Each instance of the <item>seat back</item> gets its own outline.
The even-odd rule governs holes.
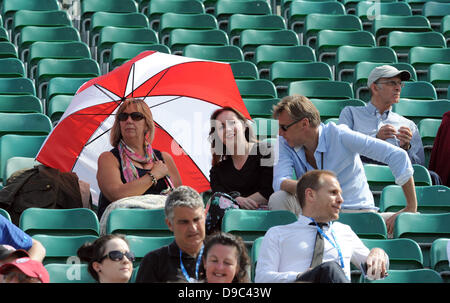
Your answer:
[[[184,56],[189,57],[207,60],[219,61],[224,62],[235,62],[244,61],[242,50],[238,46],[232,45],[204,45],[190,44],[185,47],[183,53]]]
[[[274,85],[271,81],[264,79],[247,80],[245,79],[239,79],[235,80],[242,98],[249,98],[258,99],[256,98],[262,99],[277,98],[277,93],[276,89]]]
[[[20,217],[19,226],[23,231],[32,236],[39,234],[68,236],[83,235],[90,235],[99,236],[99,222],[96,213],[89,209],[85,208],[63,209],[33,208],[29,208],[24,210]]]
[[[261,118],[265,118],[269,119],[272,118],[273,114],[273,106],[275,106],[281,100],[278,98],[259,99],[253,98],[243,98],[244,103],[251,117],[254,118],[258,117]]]
[[[164,246],[168,245],[174,241],[174,236],[141,236],[127,235],[126,239],[128,242],[130,249],[135,255],[135,259],[134,266],[139,266],[141,261],[145,255],[152,251],[160,248]]]
[[[430,262],[431,268],[441,273],[446,272],[446,277],[448,282],[448,274],[450,274],[450,271],[448,255],[448,247],[450,239],[448,238],[439,238],[432,243],[430,254]]]
[[[58,1],[56,0],[44,0],[37,2],[32,1],[32,2],[25,0],[11,0],[9,1],[2,1],[0,9],[1,14],[4,19],[5,28],[10,29],[12,28],[13,19],[16,12],[20,10],[45,11],[55,10],[59,10]]]
[[[182,54],[185,46],[189,44],[208,45],[229,45],[227,33],[219,29],[202,30],[186,29],[175,29],[170,32],[169,45],[168,45],[171,50],[172,54]]]
[[[172,12],[170,13],[189,14],[201,14],[205,13],[204,5],[201,1],[193,0],[168,1],[164,0],[151,0],[150,2],[149,11],[148,15],[150,24],[150,28],[157,31],[159,30],[160,19],[162,14]]]
[[[449,92],[448,88],[450,85],[450,64],[435,63],[435,64],[430,65],[428,75],[428,81],[436,88],[437,98],[442,99],[447,98]]]
[[[0,208],[0,215],[7,219],[7,220],[11,222],[11,218],[8,212],[4,209]]]
[[[424,16],[420,15],[406,16],[401,16],[381,15],[373,21],[372,26],[372,32],[375,36],[378,46],[385,46],[388,34],[393,31],[412,32],[423,32],[432,31],[430,23]]]
[[[362,21],[363,26],[365,30],[370,30],[372,23],[374,19],[381,15],[407,16],[412,16],[411,7],[407,3],[403,2],[377,2],[375,3],[371,1],[358,1],[355,8],[356,9],[355,13],[358,18]]]
[[[285,21],[281,16],[272,14],[268,15],[259,15],[237,14],[232,14],[229,19],[227,30],[230,40],[230,44],[235,45],[239,45],[240,35],[241,32],[246,29],[267,30],[276,30],[287,29]]]
[[[305,96],[309,98],[324,99],[353,99],[353,91],[351,87],[350,83],[346,82],[323,80],[305,80],[303,81],[297,81],[289,83],[288,91],[288,95],[297,94]]]
[[[349,106],[365,106],[366,104],[362,100],[356,99],[339,99],[335,100],[323,99],[310,99],[319,112],[321,120],[324,121],[331,118],[339,118],[341,112],[344,107]]]
[[[268,118],[255,118],[254,117],[252,126],[254,130],[255,135],[256,135],[258,140],[262,140],[270,138],[276,138],[278,135],[278,127],[279,129],[278,121],[274,119]]]
[[[48,117],[41,113],[0,113],[0,137],[8,134],[31,135],[48,135],[52,129],[51,123]]]
[[[251,278],[252,282],[254,282],[255,274],[256,267],[259,254],[260,247],[263,239],[265,237],[258,237],[254,242],[250,253],[251,254],[250,256],[252,264],[251,265]]]
[[[371,212],[367,212],[365,213],[340,213],[337,222],[349,225],[352,229],[360,238],[377,239],[387,239],[387,229],[384,221],[380,214]]]
[[[36,95],[35,86],[31,79],[22,77],[23,78],[0,78],[0,95]]]
[[[425,2],[422,9],[422,13],[430,22],[431,27],[435,30],[439,31],[441,23],[442,20],[444,16],[450,15],[450,3],[446,3],[445,1],[440,2],[434,1],[425,1]]]
[[[24,77],[25,75],[25,70],[24,65],[22,61],[16,58],[2,58],[4,59],[0,59],[0,77],[3,78],[11,78]]]
[[[361,276],[360,283],[444,283],[441,277],[436,271],[429,269],[416,269],[412,270],[388,270],[389,275],[386,278],[378,280],[369,280]]]
[[[88,271],[88,264],[63,264],[53,263],[45,265],[50,277],[50,283],[96,283],[95,279],[92,277]]]
[[[235,14],[254,15],[268,15],[272,14],[272,11],[270,5],[267,1],[261,0],[238,1],[226,0],[217,0],[215,8],[215,16],[218,21],[219,29],[227,30],[229,20],[230,16]]]
[[[173,235],[166,224],[165,219],[164,209],[139,209],[119,208],[111,211],[106,222],[106,234],[118,233],[127,235],[146,236],[171,236]]]
[[[441,33],[437,32],[411,32],[393,31],[388,34],[387,39],[387,46],[396,51],[399,62],[408,62],[408,55],[411,48],[417,46],[429,47],[444,48],[446,47],[445,38]]]
[[[109,59],[109,65],[108,70],[111,71],[122,64],[138,55],[142,52],[147,51],[155,51],[170,54],[171,52],[168,46],[158,43],[145,44],[141,44],[122,42],[117,42],[112,45],[110,54]]]
[[[439,63],[450,64],[450,48],[439,48],[429,47],[415,46],[410,49],[408,58],[410,63],[416,70],[417,75],[419,80],[424,81],[428,81],[428,70],[430,66],[434,63]]]
[[[428,118],[439,119],[449,110],[450,106],[450,100],[419,100],[403,99],[401,98],[399,102],[393,106],[393,112],[403,116],[413,121],[417,124],[423,119]],[[422,88],[429,91],[427,94],[426,90],[421,96],[428,96],[431,98],[433,91],[427,84]],[[417,93],[410,96],[420,96],[420,91],[421,87],[418,87]]]

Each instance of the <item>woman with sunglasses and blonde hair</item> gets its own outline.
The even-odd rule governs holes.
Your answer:
[[[111,144],[114,148],[107,152],[102,153],[98,159],[97,181],[101,191],[99,199],[98,217],[101,218],[107,206],[113,202],[126,197],[148,194],[165,194],[173,188],[181,185],[181,178],[173,159],[169,153],[160,151],[152,148],[155,129],[152,115],[148,106],[143,100],[131,98],[124,101],[117,111],[115,120],[110,133]]]
[[[133,252],[131,252],[127,240],[121,235],[108,234],[100,237],[92,243],[86,243],[78,249],[77,254],[81,261],[88,262],[88,271],[94,279],[100,283],[128,283],[133,273],[133,262],[135,258]]]

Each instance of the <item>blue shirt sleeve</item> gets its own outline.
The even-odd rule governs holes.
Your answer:
[[[28,250],[32,247],[32,238],[8,220],[2,216],[0,216],[0,244],[6,244],[11,246],[17,249],[21,249]]]

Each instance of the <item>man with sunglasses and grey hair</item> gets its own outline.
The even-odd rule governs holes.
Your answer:
[[[187,186],[180,186],[172,191],[167,198],[165,206],[166,223],[174,235],[175,239],[172,243],[159,249],[150,252],[142,259],[136,279],[137,283],[168,282],[195,282],[199,280],[203,277],[204,271],[202,259],[203,249],[203,244],[205,237],[205,213],[203,200],[199,193],[193,189]]]
[[[274,118],[278,119],[279,127],[279,143],[278,158],[274,166],[274,173],[273,182],[274,192],[269,200],[269,210],[283,209],[292,211],[297,215],[301,213],[300,205],[296,202],[295,193],[297,182],[293,177],[293,172],[299,179],[305,172],[315,169],[329,170],[335,173],[342,188],[344,201],[341,212],[375,212],[379,209],[375,206],[373,196],[369,187],[360,155],[388,164],[395,178],[396,183],[402,186],[406,198],[407,204],[405,208],[386,219],[388,233],[392,233],[396,216],[401,212],[417,212],[417,201],[413,177],[413,170],[411,162],[405,150],[381,140],[360,133],[350,129],[345,125],[337,125],[332,122],[325,124],[321,123],[319,112],[309,99],[303,96],[295,95],[284,97],[274,108]]]

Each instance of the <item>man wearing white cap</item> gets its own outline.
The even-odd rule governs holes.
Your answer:
[[[410,79],[410,73],[405,70],[398,71],[395,67],[388,65],[382,65],[373,69],[369,76],[367,85],[371,91],[372,95],[371,101],[365,106],[347,106],[341,112],[339,119],[339,123],[348,125],[350,129],[357,131],[362,133],[388,142],[403,149],[407,152],[412,164],[416,164],[425,165],[425,160],[424,151],[420,134],[415,123],[392,111],[392,105],[399,102],[401,90],[403,86],[402,81],[406,81]],[[364,163],[379,163],[369,158],[361,157]]]

